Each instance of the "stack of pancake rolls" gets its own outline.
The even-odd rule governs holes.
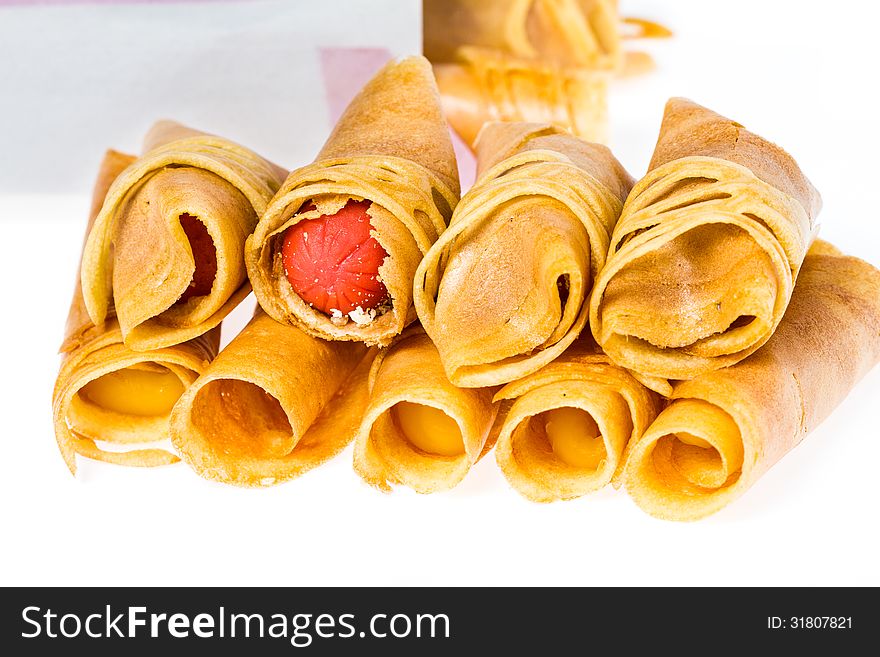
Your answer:
[[[447,230],[423,260],[415,280],[417,310],[425,330],[432,337],[449,380],[458,386],[490,387],[499,406],[493,434],[497,464],[513,488],[529,499],[543,502],[574,498],[610,483],[625,486],[640,508],[660,518],[687,520],[710,515],[739,495],[821,421],[880,358],[880,271],[814,238],[821,197],[786,152],[738,124],[692,102],[673,98],[667,105],[649,172],[634,185],[610,153],[544,124],[486,124],[476,144],[480,169],[475,186],[464,195]]]
[[[68,466],[75,473],[77,454],[123,465],[153,466],[179,460],[168,448],[170,412],[184,392],[206,369],[218,352],[221,320],[250,292],[241,248],[283,178],[284,172],[253,152],[230,141],[168,122],[159,122],[149,131],[140,158],[108,150],[98,172],[82,258],[61,349],[63,360],[53,393],[53,412],[57,442]]]
[[[157,466],[181,459],[203,478],[244,486],[269,486],[297,477],[353,445],[353,470],[364,482],[384,492],[401,485],[423,494],[454,489],[490,451],[513,490],[536,503],[575,499],[610,484],[625,489],[640,508],[661,519],[692,520],[714,513],[740,495],[822,421],[880,358],[880,270],[815,238],[821,197],[788,153],[737,123],[683,98],[668,101],[648,173],[636,182],[608,149],[551,122],[487,122],[474,143],[478,166],[476,183],[461,197],[456,161],[431,64],[420,56],[390,62],[356,95],[313,162],[288,172],[231,141],[162,121],[149,132],[140,157],[108,151],[99,172],[52,405],[61,455],[75,472],[77,455],[124,465]],[[221,321],[252,289],[259,305],[250,323],[218,354]]]
[[[289,173],[234,142],[163,121],[149,132],[140,158],[109,152],[98,176],[79,276],[62,349],[64,356],[53,397],[56,437],[69,468],[75,472],[76,454],[129,465],[152,466],[182,459],[204,477],[238,485],[265,486],[293,478],[336,455],[355,438],[369,401],[369,377],[376,352],[417,320],[412,298],[412,277],[422,257],[446,227],[460,194],[455,157],[430,65],[423,57],[412,57],[387,64],[352,101],[314,162]],[[218,354],[220,323],[253,289],[260,305],[250,323]]]

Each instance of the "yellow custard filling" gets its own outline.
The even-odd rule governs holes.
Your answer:
[[[688,433],[682,432],[678,432],[675,434],[677,439],[683,443],[693,446],[705,449],[712,449],[713,447],[710,443],[703,439]]]
[[[457,423],[441,410],[432,407],[410,402],[400,402],[394,406],[393,411],[398,427],[412,445],[426,453],[442,456],[459,456],[465,452],[461,432]]]
[[[125,368],[104,375],[86,384],[80,391],[80,395],[88,401],[107,410],[123,414],[142,416],[158,416],[168,414],[184,390],[184,385],[174,373],[166,369],[155,371],[143,369]]]
[[[606,458],[607,454],[603,439],[596,423],[589,413],[577,408],[563,407],[550,410],[544,413],[546,435],[555,455],[566,464],[581,468],[597,469],[601,461]]]

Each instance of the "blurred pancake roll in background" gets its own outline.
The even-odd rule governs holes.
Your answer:
[[[456,161],[430,65],[423,57],[411,57],[389,63],[364,87],[347,108],[314,163],[292,172],[267,208],[246,247],[247,269],[260,305],[276,320],[325,339],[362,341],[370,345],[386,345],[416,317],[412,302],[412,278],[419,261],[446,227],[460,193]]]
[[[255,487],[272,485],[297,477],[338,454],[354,437],[365,408],[371,352],[363,344],[352,342],[329,342],[311,336],[297,328],[279,324],[258,308],[254,318],[232,341],[183,395],[173,410],[171,422],[172,440],[187,464],[200,476],[223,483]]]
[[[607,104],[608,75],[590,69],[563,67],[556,64],[523,59],[500,51],[473,47],[461,47],[457,63],[434,64],[434,70],[443,101],[444,110],[451,125],[468,145],[473,146],[480,129],[487,121],[526,121],[548,123],[561,127],[589,141],[606,142],[608,127]]]
[[[493,49],[519,58],[538,59],[558,65],[583,67],[598,70],[614,70],[620,66],[622,52],[616,0],[424,0],[423,37],[425,55],[434,63],[457,61],[461,46],[474,46]]]
[[[481,126],[488,121],[520,121],[552,123],[590,141],[605,142],[608,131],[607,93],[610,80],[614,75],[633,75],[653,69],[653,60],[647,53],[626,51],[622,47],[623,39],[667,37],[672,34],[660,25],[643,19],[619,18],[616,0],[424,0],[423,35],[424,53],[433,64],[448,121],[467,144],[472,146]]]
[[[587,325],[589,297],[594,278],[604,267],[610,236],[633,181],[606,147],[585,142],[555,127],[537,124],[491,123],[483,129],[477,146],[478,180],[458,205],[449,227],[424,258],[415,275],[414,296],[420,320],[437,347],[447,376],[453,384],[466,387],[483,387],[503,384],[533,373],[563,353]]]
[[[219,341],[219,327],[181,344],[148,351],[134,351],[123,344],[123,336],[118,321],[111,315],[100,325],[93,324],[86,309],[78,275],[74,295],[70,308],[62,348],[63,359],[53,392],[53,418],[56,438],[62,455],[72,473],[76,472],[76,454],[115,464],[134,466],[155,466],[174,462],[179,459],[162,444],[169,438],[169,418],[172,407],[184,390],[197,378],[217,352]],[[113,181],[136,159],[132,156],[108,150],[101,165],[95,185],[87,235]]]
[[[109,190],[88,237],[82,259],[81,278],[84,303],[92,322],[100,326],[114,311],[127,346],[140,351],[174,345],[198,336],[219,325],[223,318],[250,292],[243,256],[243,244],[286,173],[247,149],[222,138],[198,132],[167,120],[157,123],[145,137],[144,154],[121,172]]]
[[[670,404],[632,446],[623,478],[628,492],[643,510],[662,519],[693,520],[714,513],[739,496],[831,413],[866,372],[880,361],[880,271],[860,259],[846,256],[830,245],[818,240],[806,256],[787,312],[770,341],[749,358],[734,365],[674,384]]]
[[[690,101],[676,98],[668,101],[655,151],[646,176],[634,186],[612,235],[608,261],[597,279],[591,302],[590,326],[599,345],[617,364],[644,375],[672,379],[686,379],[739,362],[767,342],[778,325],[789,302],[803,259],[813,238],[821,201],[818,193],[786,152],[736,123]]]
[[[492,401],[492,391],[487,389],[463,389],[453,386],[445,376],[436,348],[420,327],[414,326],[407,330],[374,360],[370,377],[370,398],[355,444],[354,469],[366,482],[387,491],[392,484],[403,484],[423,494],[450,489],[463,479],[471,467],[492,446],[489,437],[496,411]]]
[[[527,499],[543,502],[572,499],[602,488],[623,470],[625,448],[630,442],[640,436],[655,418],[661,407],[661,398],[640,383],[622,368],[616,366],[589,341],[580,339],[560,357],[534,373],[503,387],[495,396],[495,400],[507,404],[495,448],[496,461],[511,486]]]

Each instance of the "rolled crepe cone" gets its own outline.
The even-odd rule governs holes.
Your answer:
[[[277,323],[258,308],[253,319],[182,396],[172,412],[171,427],[172,441],[186,462],[202,477],[240,486],[269,486],[297,477],[335,456],[354,438],[367,398],[366,382],[371,358],[362,344],[324,341],[310,336],[298,329]]]
[[[417,269],[414,289],[417,312],[424,327],[437,346],[446,373],[453,384],[465,387],[484,387],[504,384],[536,371],[560,355],[574,341],[587,324],[590,284],[605,262],[609,239],[632,180],[605,146],[590,144],[546,124],[487,124],[478,141],[478,180],[457,207],[449,228],[433,246]]]
[[[270,203],[246,247],[247,268],[257,299],[265,311],[279,322],[298,327],[315,336],[331,340],[357,340],[372,345],[385,345],[416,317],[412,304],[412,277],[421,258],[445,228],[460,193],[454,153],[430,66],[423,57],[411,57],[387,64],[352,101],[313,164],[292,172]],[[345,316],[333,317],[311,306],[296,293],[286,276],[282,255],[283,233],[301,221],[336,213],[351,199],[372,201],[368,211],[374,237],[388,254],[377,271],[391,298],[390,309],[361,323]],[[297,213],[309,200],[316,208]]]
[[[425,0],[423,23],[424,53],[434,63],[457,61],[460,47],[469,45],[497,50],[516,57],[536,59],[567,67],[579,67],[597,70],[616,70],[621,62],[621,43],[616,0]]]
[[[182,344],[146,352],[136,352],[125,346],[118,322],[112,316],[99,326],[93,325],[87,313],[78,277],[68,317],[64,341],[61,350],[64,355],[53,393],[53,416],[56,438],[62,455],[71,472],[76,473],[76,454],[101,461],[132,466],[154,466],[178,461],[177,456],[159,445],[169,438],[168,423],[171,407],[179,394],[193,382],[218,351],[220,327]],[[95,186],[87,234],[113,181],[136,158],[109,150],[103,160]]]
[[[457,63],[435,64],[434,69],[445,112],[450,124],[468,145],[473,145],[483,124],[490,121],[531,122],[549,123],[563,128],[589,141],[605,142],[607,138],[607,98],[608,74],[588,69],[559,66],[515,57],[500,51],[469,47],[460,49]]]
[[[497,410],[492,401],[492,391],[487,389],[463,389],[453,386],[445,376],[437,351],[426,334],[417,326],[405,332],[377,357],[370,373],[370,399],[355,442],[354,469],[366,482],[388,492],[393,484],[403,484],[423,494],[451,489],[463,479],[472,466],[491,448],[490,433]]]
[[[646,512],[663,519],[694,520],[716,512],[747,490],[763,473],[804,439],[844,398],[860,378],[880,360],[880,271],[860,259],[843,255],[832,246],[820,241],[814,245],[804,262],[789,308],[771,340],[751,357],[735,365],[674,385],[671,403],[634,444],[625,467],[624,482],[632,498]]]
[[[201,133],[167,120],[157,123],[146,136],[143,155],[122,171],[110,188],[87,239],[82,261],[81,278],[85,306],[93,323],[100,325],[114,309],[126,345],[138,351],[176,345],[218,326],[223,319],[249,292],[242,252],[244,243],[286,173],[245,148],[224,139]],[[180,221],[184,214],[206,227],[216,258],[216,271],[209,293],[182,299],[196,273],[196,261],[191,243]]]
[[[632,190],[613,233],[607,263],[596,282],[591,302],[590,325],[597,342],[615,363],[647,376],[685,380],[740,361],[769,340],[787,307],[803,258],[813,237],[821,197],[787,153],[737,124],[687,100],[673,98],[667,104],[658,142],[647,174]]]
[[[524,497],[537,503],[572,499],[602,488],[623,470],[625,447],[642,434],[655,418],[661,407],[661,398],[641,384],[623,369],[616,366],[593,345],[581,339],[559,358],[532,374],[505,386],[495,394],[495,401],[512,400],[511,405],[501,427],[495,449],[497,463],[511,486]]]

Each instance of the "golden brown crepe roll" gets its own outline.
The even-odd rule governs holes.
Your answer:
[[[246,248],[247,269],[260,305],[276,320],[325,339],[362,341],[370,345],[385,345],[416,317],[412,304],[412,277],[422,256],[445,228],[459,195],[457,167],[446,122],[441,113],[437,89],[428,62],[420,56],[388,63],[363,89],[346,110],[314,163],[292,172],[263,215]]]
[[[463,389],[454,387],[445,376],[435,347],[420,327],[413,327],[405,332],[375,359],[370,376],[370,400],[355,443],[354,468],[366,482],[387,491],[392,484],[404,484],[423,494],[450,489],[461,481],[474,463],[492,447],[489,438],[496,410],[492,403],[492,391],[487,389]]]
[[[743,493],[778,460],[791,450],[841,402],[858,380],[880,360],[880,271],[860,259],[844,255],[826,243],[818,241],[805,258],[788,310],[770,341],[749,358],[732,366],[674,385],[672,401],[634,445],[626,463],[624,482],[631,496],[643,510],[662,519],[692,520],[714,513]]]
[[[478,180],[455,210],[451,224],[421,262],[415,278],[415,302],[420,320],[438,348],[446,374],[455,386],[483,387],[504,384],[530,374],[560,355],[584,329],[588,316],[588,300],[593,279],[604,264],[610,235],[633,180],[605,146],[587,143],[547,124],[487,124],[478,141]]]
[[[242,246],[286,173],[245,148],[224,139],[201,133],[168,121],[157,122],[145,138],[144,154],[125,169],[110,188],[89,235],[83,255],[81,278],[85,306],[93,323],[100,325],[114,308],[126,345],[139,351],[178,344],[213,329],[249,293]]]
[[[607,139],[607,98],[608,74],[599,71],[561,66],[520,58],[495,50],[467,47],[460,49],[457,63],[435,64],[434,69],[445,112],[450,124],[468,145],[472,146],[482,125],[490,121],[522,121],[548,123],[564,128],[588,141],[603,142]]]
[[[661,398],[646,388],[623,369],[616,366],[589,341],[579,340],[559,358],[534,373],[503,387],[495,396],[496,401],[509,400],[513,401],[501,426],[495,449],[497,463],[511,486],[526,498],[539,503],[576,498],[605,486],[623,467],[625,449],[629,442],[640,436],[655,418],[660,408]]]
[[[820,196],[787,153],[735,123],[685,99],[669,100],[648,174],[633,188],[612,236],[607,264],[596,281],[591,304],[590,326],[597,341],[615,363],[645,375],[685,380],[736,363],[755,351],[771,337],[785,310],[802,262],[814,234],[815,219],[821,205]]]
[[[424,0],[423,37],[425,55],[434,63],[457,61],[460,47],[469,45],[493,49],[521,58],[531,58],[568,67],[583,67],[592,69],[613,70],[621,64],[621,49],[616,0]]]
[[[87,313],[78,276],[61,350],[64,355],[53,393],[53,416],[56,438],[63,457],[71,472],[76,473],[76,454],[107,462],[133,466],[154,466],[178,461],[177,456],[161,446],[169,437],[168,422],[171,409],[184,389],[191,384],[216,354],[219,342],[219,327],[185,343],[151,351],[136,352],[125,346],[118,322],[111,314],[100,327],[93,325]],[[109,150],[102,163],[94,190],[88,232],[113,181],[136,158]]]
[[[297,477],[338,454],[354,437],[367,400],[366,382],[371,358],[363,344],[348,342],[329,342],[310,336],[297,328],[280,325],[258,308],[254,318],[211,364],[193,386],[185,392],[173,410],[171,421],[172,441],[186,462],[202,477],[240,486],[269,486]]]

